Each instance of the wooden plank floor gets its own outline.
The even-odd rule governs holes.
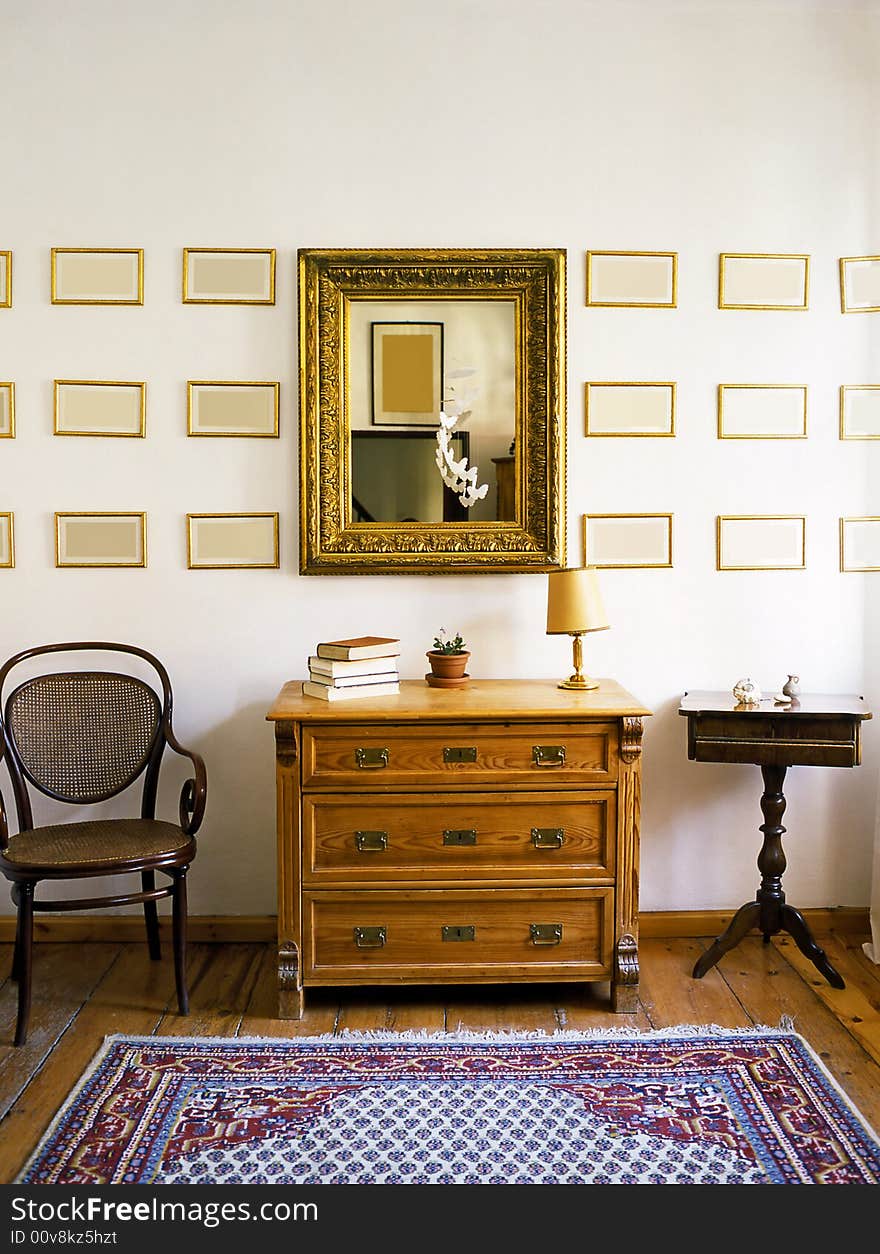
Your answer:
[[[637,1014],[615,1016],[607,1006],[608,986],[543,985],[313,990],[302,1022],[278,1021],[273,1016],[275,989],[274,950],[261,944],[203,944],[190,947],[191,1015],[177,1016],[170,954],[160,963],[150,963],[144,944],[37,944],[35,953],[34,1000],[29,1038],[24,1048],[13,1048],[16,988],[6,977],[0,985],[0,1182],[10,1184],[108,1033],[288,1037],[359,1030],[406,1031],[606,1029],[627,1026],[643,1031],[686,1023],[732,1027],[777,1026],[784,1015],[791,1018],[868,1122],[880,1130],[880,970],[863,957],[860,938],[827,934],[819,939],[848,983],[842,992],[830,988],[783,935],[765,947],[757,936],[747,938],[700,981],[691,979],[692,964],[711,939],[647,939],[640,946],[642,980]],[[0,946],[0,973],[8,973],[11,946]]]

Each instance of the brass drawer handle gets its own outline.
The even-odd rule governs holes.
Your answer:
[[[359,747],[355,749],[356,766],[361,769],[381,769],[388,766],[389,752],[388,748]]]
[[[443,758],[444,764],[457,763],[476,763],[477,759],[477,751],[476,747],[444,747],[443,752]]]
[[[443,842],[444,846],[475,846],[477,842],[477,834],[476,830],[470,829],[445,829],[443,832]]]
[[[357,830],[355,834],[356,849],[360,852],[378,852],[386,850],[388,846],[388,837],[387,832],[379,830]]]
[[[360,949],[373,948],[382,948],[386,942],[386,926],[368,927],[361,927],[355,926],[353,932],[355,945]]]
[[[475,941],[475,927],[472,925],[460,925],[458,926],[443,926],[441,930],[442,940],[452,942]]]
[[[532,844],[537,849],[561,848],[565,838],[563,828],[531,828],[531,835]]]
[[[538,767],[547,767],[564,766],[566,757],[566,747],[561,745],[534,745],[532,749],[534,764]]]
[[[536,945],[555,945],[561,943],[563,932],[563,925],[558,923],[552,924],[541,924],[531,923],[530,928],[530,941]]]

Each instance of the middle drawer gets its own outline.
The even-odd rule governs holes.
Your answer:
[[[559,793],[479,793],[434,799],[424,794],[308,794],[303,797],[303,881],[305,885],[339,884],[341,880],[368,882],[403,880],[554,878],[604,880],[613,879],[616,824],[615,792],[597,790]]]

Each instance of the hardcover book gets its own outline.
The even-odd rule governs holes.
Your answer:
[[[397,681],[392,682],[361,685],[354,687],[338,687],[316,683],[312,681],[305,681],[302,686],[303,694],[309,696],[328,701],[334,701],[362,697],[376,697],[399,694],[399,685]]]
[[[320,658],[346,660],[399,656],[399,639],[371,636],[364,636],[356,638],[320,643],[315,651]]]
[[[373,659],[335,660],[314,655],[308,658],[309,671],[334,679],[343,676],[366,676],[392,673],[397,671],[397,655]]]
[[[386,672],[373,675],[339,675],[334,677],[314,670],[310,668],[310,681],[327,686],[339,688],[358,687],[374,687],[378,684],[393,682],[398,682],[399,676],[396,669]]]

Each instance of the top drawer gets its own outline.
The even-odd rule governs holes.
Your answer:
[[[761,765],[801,765],[854,766],[860,761],[859,720],[854,717],[825,717],[765,715],[759,713],[730,712],[692,715],[689,719],[689,757],[697,761],[750,763]]]
[[[359,790],[404,785],[408,790],[439,787],[464,789],[522,782],[533,788],[617,782],[618,746],[617,723],[587,722],[575,724],[489,725],[371,724],[304,726],[302,733],[302,787],[337,789],[355,785]]]

